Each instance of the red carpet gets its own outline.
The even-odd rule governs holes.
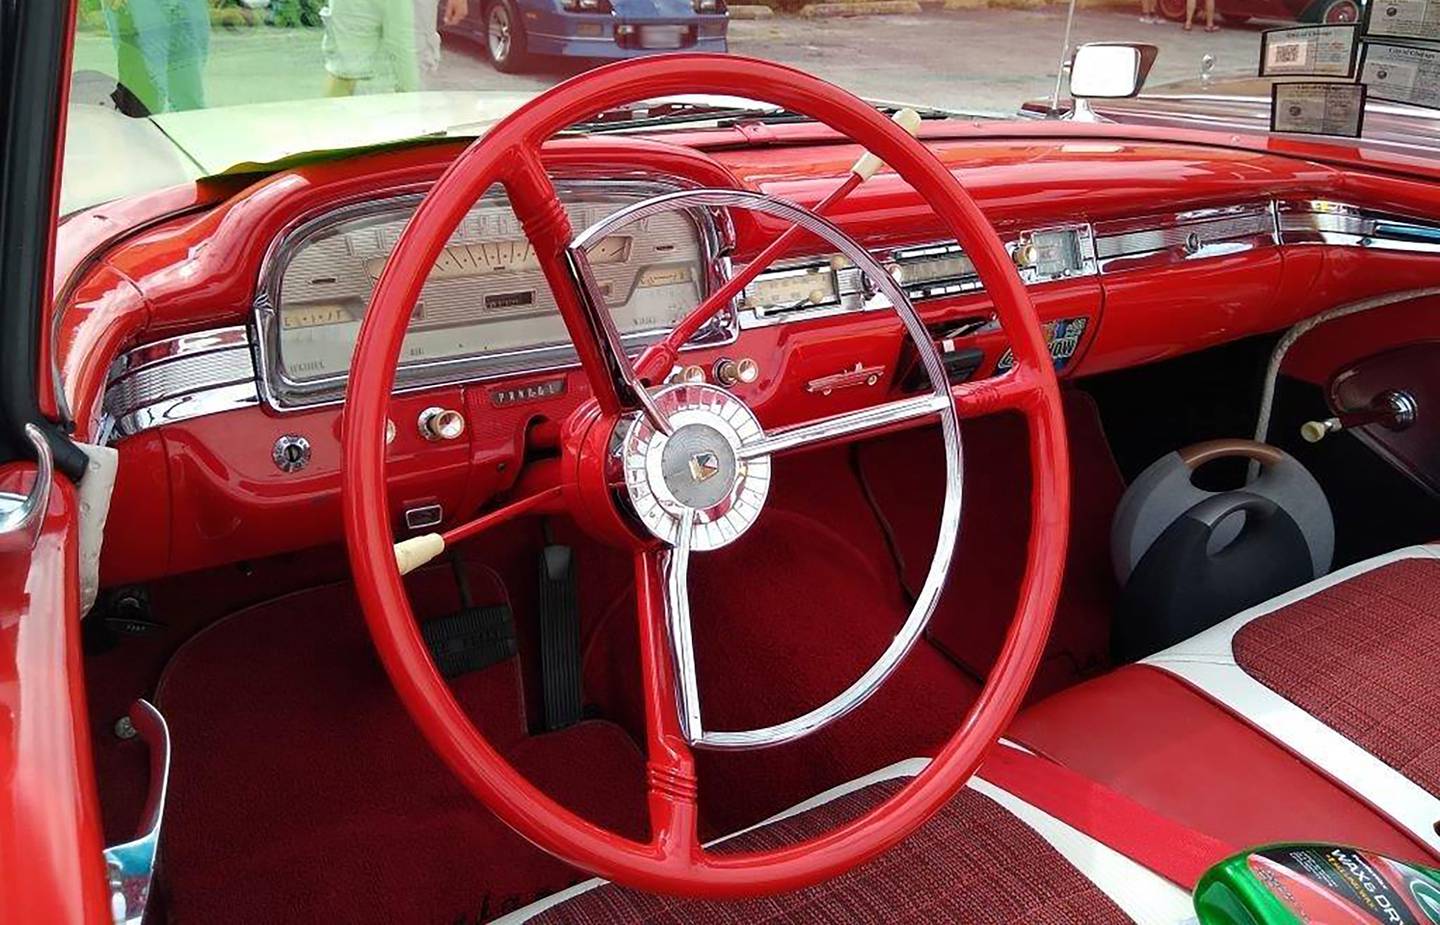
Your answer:
[[[977,676],[987,675],[1015,612],[1028,534],[1030,478],[1026,428],[1022,417],[1005,414],[966,422],[963,429],[964,475],[961,531],[948,583],[928,633],[932,642]],[[1109,629],[1118,592],[1109,561],[1109,525],[1125,485],[1107,445],[1093,401],[1083,393],[1066,390],[1064,397],[1073,473],[1072,530],[1062,593],[1047,651],[1029,696],[1033,701],[1109,668]],[[906,567],[906,585],[918,589],[933,554],[943,493],[942,453],[938,431],[911,431],[863,446],[862,465],[880,507],[893,526]]]
[[[405,715],[380,668],[347,584],[305,591],[237,613],[204,631],[181,649],[160,683],[159,702],[174,736],[174,765],[161,851],[166,906],[176,922],[478,922],[578,880],[581,875],[512,834],[454,781]],[[513,660],[456,680],[456,695],[495,743],[507,749],[518,768],[559,799],[596,821],[638,837],[644,837],[643,760],[629,738],[611,723],[588,722],[556,734],[526,739],[517,671]],[[416,609],[434,607],[446,583],[423,582]],[[476,600],[488,597],[476,581]]]

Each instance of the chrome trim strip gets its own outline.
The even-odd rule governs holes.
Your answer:
[[[222,386],[190,394],[165,399],[137,409],[115,418],[107,418],[108,429],[101,429],[102,442],[107,443],[159,426],[244,408],[254,407],[260,405],[260,395],[253,380],[249,382]]]
[[[738,313],[741,330],[799,321],[809,321],[858,312],[893,308],[888,299],[867,284],[860,269],[854,265],[837,269],[837,287],[841,301],[811,308],[781,309],[740,306]],[[1031,265],[1018,265],[1017,270],[1026,286],[1037,286],[1059,281],[1096,275],[1099,271],[1093,227],[1084,223],[1066,223],[1000,233],[1012,260],[1023,247],[1033,243],[1037,236],[1068,234],[1079,262],[1079,268],[1050,273]],[[889,276],[894,279],[899,266],[930,257],[964,257],[964,249],[954,239],[939,239],[871,251],[871,256],[880,261]],[[912,302],[927,302],[983,290],[977,274],[969,273],[962,276],[934,279],[904,289]],[[839,253],[780,261],[757,277],[756,282],[784,276],[798,269],[816,266],[841,257]]]
[[[96,442],[107,443],[155,426],[255,405],[259,401],[249,330],[236,326],[183,335],[148,344],[121,355],[112,365]]]
[[[1095,245],[1102,272],[1141,268],[1242,252],[1279,244],[1279,236],[1272,201],[1259,202],[1100,222],[1095,225]]]
[[[277,306],[284,275],[292,257],[309,239],[342,222],[394,212],[413,211],[427,193],[412,189],[329,209],[297,221],[279,235],[264,259],[253,308],[261,396],[268,406],[282,413],[342,403],[348,375],[337,375],[301,382],[286,378],[279,364],[279,330]],[[576,368],[573,344],[557,344],[407,364],[396,371],[396,394],[444,385]],[[685,189],[680,180],[645,174],[635,178],[556,178],[554,184],[560,195],[590,191],[618,194],[634,193],[638,200]],[[728,255],[733,238],[728,223],[709,211],[687,213],[697,227],[708,295],[729,270]],[[685,350],[733,343],[739,330],[732,312],[725,312],[686,345]],[[621,338],[627,350],[636,353],[667,335],[668,328],[628,333]],[[475,203],[506,201],[504,190],[497,187]]]
[[[1375,211],[1326,199],[1293,199],[1227,206],[1097,223],[1051,226],[1003,236],[1012,256],[1023,241],[1045,231],[1073,230],[1081,247],[1082,276],[1241,252],[1276,244],[1322,244],[1440,255],[1440,221]],[[257,376],[252,347],[264,357],[263,339],[256,342],[247,326],[233,326],[177,336],[138,347],[120,356],[112,366],[97,442],[103,444],[159,425],[256,405],[264,399],[264,376]],[[852,263],[837,269],[841,302],[807,309],[769,313],[743,308],[728,316],[719,343],[732,343],[742,329],[892,308],[889,298],[864,282],[862,271]],[[567,346],[486,355],[484,372],[473,369],[475,358],[427,364],[437,378],[401,384],[396,394],[450,383],[479,381],[573,368],[573,349]],[[707,266],[711,290],[729,273],[727,213],[717,208],[703,213],[714,232],[715,259]],[[954,241],[941,240],[868,252],[890,272],[899,261],[930,251],[960,254]],[[758,278],[789,272],[840,257],[836,254],[784,260]],[[352,203],[321,215],[330,219],[343,210],[420,197],[413,192],[389,199]],[[648,332],[623,338],[628,354],[666,332]],[[1037,277],[1020,268],[1027,285],[1041,285],[1064,277]],[[959,290],[939,297],[980,290],[979,282],[958,281]],[[1192,232],[1199,247],[1189,247]],[[338,398],[316,404],[338,404]]]
[[[23,430],[36,452],[37,469],[29,494],[23,496],[9,492],[0,492],[0,553],[17,552],[31,552],[37,543],[49,505],[54,476],[53,454],[49,442],[40,428],[31,423],[25,423]]]
[[[140,699],[132,707],[128,716],[136,731],[150,748],[150,785],[142,822],[135,839],[103,850],[112,898],[112,911],[116,925],[142,925],[151,889],[164,810],[166,804],[171,761],[171,739],[167,724],[160,712],[146,700]]]
[[[1440,255],[1440,222],[1425,219],[1370,210],[1330,200],[1314,199],[1279,201],[1276,206],[1281,237],[1286,244],[1322,244]]]

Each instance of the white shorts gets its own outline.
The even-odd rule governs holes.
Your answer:
[[[440,45],[437,30],[438,0],[330,0],[321,13],[325,29],[322,44],[326,70],[336,78],[351,80],[374,78],[377,57],[383,53],[389,60],[395,72],[398,91],[421,90],[423,78],[439,69]]]

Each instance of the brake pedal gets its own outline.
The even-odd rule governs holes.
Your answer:
[[[421,633],[442,676],[452,678],[492,666],[516,655],[517,645],[514,625],[510,609],[504,604],[480,607],[474,605],[462,564],[457,559],[451,558],[462,606],[457,613],[424,621],[420,625]]]
[[[544,716],[544,729],[552,731],[574,725],[581,717],[580,638],[577,588],[572,548],[559,545],[549,545],[544,548],[540,562],[539,592],[540,643]]]

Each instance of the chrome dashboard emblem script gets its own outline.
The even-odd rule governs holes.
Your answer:
[[[739,450],[765,436],[751,410],[739,399],[724,389],[702,383],[684,383],[666,387],[653,395],[654,403],[670,422],[671,434],[660,433],[643,414],[622,423],[621,455],[627,494],[636,515],[657,538],[675,544],[681,519],[694,520],[691,549],[710,550],[729,544],[745,532],[759,515],[769,488],[771,460],[767,455],[741,462]]]

